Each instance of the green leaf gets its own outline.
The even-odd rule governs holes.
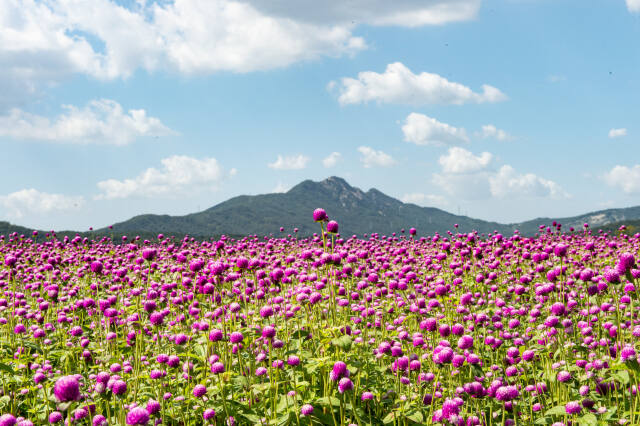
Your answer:
[[[388,424],[393,423],[396,417],[396,413],[395,412],[390,412],[383,420],[383,422],[384,424]]]
[[[11,374],[15,374],[15,372],[13,368],[9,365],[4,363],[0,363],[0,371],[4,371]]]
[[[331,344],[345,351],[349,351],[351,348],[352,342],[352,338],[348,335],[344,335],[337,338],[331,340]]]
[[[621,370],[613,374],[612,376],[624,385],[626,385],[630,382],[629,372],[625,370]]]
[[[563,405],[559,405],[550,409],[545,412],[545,416],[556,415],[565,415],[566,413],[565,406]]]
[[[333,406],[340,406],[340,402],[338,398],[336,397],[330,396],[332,397],[323,397],[318,399],[318,403],[323,406],[328,406],[326,407]]]
[[[423,414],[419,411],[415,411],[405,416],[407,418],[412,421],[417,423],[422,424],[424,420]]]
[[[580,425],[590,426],[592,425],[597,426],[598,422],[596,416],[592,413],[587,413],[578,419],[579,426]]]

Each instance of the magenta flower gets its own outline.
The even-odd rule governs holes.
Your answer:
[[[75,376],[64,376],[57,380],[54,386],[54,395],[59,402],[63,402],[76,401],[80,399],[80,386],[78,381]]]

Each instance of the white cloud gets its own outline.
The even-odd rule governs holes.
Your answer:
[[[358,151],[362,154],[361,161],[365,168],[380,167],[389,167],[395,165],[396,161],[389,155],[381,151],[377,151],[367,146],[359,146]]]
[[[532,173],[520,174],[510,165],[503,165],[496,171],[488,168],[493,158],[492,153],[486,152],[476,155],[460,147],[451,147],[446,155],[440,157],[439,162],[443,172],[433,174],[433,183],[450,195],[464,200],[476,200],[492,198],[521,198],[536,197],[567,198],[571,197],[558,184],[552,181],[538,176]]]
[[[497,198],[516,197],[540,197],[567,198],[568,194],[555,182],[539,177],[532,173],[522,174],[518,174],[512,166],[508,165],[503,165],[496,174],[490,176],[489,181],[492,195]]]
[[[148,116],[144,109],[133,109],[125,112],[120,104],[111,100],[102,99],[89,102],[83,109],[70,105],[62,105],[65,112],[52,120],[40,115],[31,114],[16,108],[10,110],[7,115],[0,116],[0,137],[7,137],[17,140],[27,140],[79,144],[100,144],[123,145],[129,144],[139,137],[168,135],[174,133],[160,122],[158,118]]]
[[[622,137],[627,135],[627,129],[625,128],[611,128],[608,134],[609,139],[610,138],[617,138]]]
[[[497,128],[491,124],[483,125],[480,133],[478,134],[480,138],[487,139],[487,138],[494,139],[500,141],[508,141],[512,139],[512,136],[505,131]]]
[[[492,159],[492,154],[488,152],[484,152],[477,156],[476,156],[466,149],[458,147],[450,147],[447,154],[439,158],[439,163],[442,167],[442,171],[445,173],[459,174],[464,173],[473,173],[484,169],[488,166]]]
[[[30,189],[25,189],[11,193],[5,196],[0,196],[0,205],[8,211],[7,215],[14,218],[21,218],[26,214],[39,214],[57,212],[61,212],[79,209],[84,203],[83,197],[79,196],[70,196],[59,194],[52,194],[38,191],[32,188]]]
[[[448,206],[449,202],[447,198],[441,195],[420,193],[408,193],[403,195],[400,199],[405,203],[412,203],[417,205],[438,206]]]
[[[267,14],[318,24],[358,24],[362,23],[379,26],[396,26],[413,27],[425,25],[439,25],[451,22],[470,20],[475,18],[480,6],[480,0],[396,0],[392,2],[385,0],[325,0],[320,4],[313,0],[240,0],[253,6]]]
[[[304,155],[300,154],[298,155],[290,156],[286,156],[278,155],[276,161],[268,164],[268,167],[273,169],[280,170],[300,170],[305,168],[310,159],[310,158]]]
[[[342,157],[341,153],[337,152],[332,152],[332,153],[322,160],[323,165],[325,168],[329,168],[333,167],[340,161]]]
[[[482,93],[478,93],[459,83],[451,82],[437,74],[423,72],[419,74],[415,74],[399,61],[388,65],[384,73],[380,74],[372,71],[359,72],[357,79],[345,77],[341,79],[339,86],[335,83],[329,87],[338,87],[340,92],[338,100],[341,105],[365,103],[372,101],[384,103],[391,103],[417,105],[434,104],[452,104],[459,105],[471,103],[499,102],[507,99],[506,95],[496,88],[485,84],[482,88]]]
[[[435,119],[419,113],[414,112],[408,115],[402,128],[404,136],[404,140],[419,145],[450,145],[468,142],[469,139],[464,128],[457,128],[445,123],[440,122]]]
[[[640,0],[626,0],[626,4],[629,11],[632,12],[640,12]]]
[[[149,168],[136,177],[122,180],[112,179],[98,182],[97,186],[103,192],[94,198],[99,199],[110,199],[138,197],[170,196],[189,193],[207,188],[215,190],[223,180],[236,174],[236,169],[231,169],[228,173],[221,167],[215,158],[208,158],[198,159],[186,156],[175,155],[161,160],[162,169]]]
[[[290,186],[285,184],[281,182],[277,182],[279,183],[273,188],[274,189],[270,192],[275,193],[283,193],[287,192],[290,188]]]
[[[604,181],[611,186],[620,188],[626,193],[631,194],[640,193],[640,165],[635,165],[631,167],[617,165],[604,175]]]

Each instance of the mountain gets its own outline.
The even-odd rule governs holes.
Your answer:
[[[562,224],[565,231],[572,227],[580,231],[584,222],[588,222],[593,230],[606,226],[608,230],[618,229],[615,223],[640,220],[640,206],[626,208],[602,210],[574,217],[556,218],[539,218],[521,223],[501,224],[452,214],[436,208],[419,206],[403,202],[388,196],[376,189],[371,189],[365,192],[348,184],[343,178],[331,177],[319,182],[305,180],[285,193],[278,193],[249,196],[244,195],[232,198],[203,211],[183,216],[155,215],[149,214],[136,216],[126,221],[114,224],[111,229],[105,228],[81,235],[90,237],[105,236],[139,235],[149,239],[159,233],[181,237],[186,234],[198,238],[218,237],[223,234],[233,236],[280,234],[279,227],[284,227],[286,233],[292,233],[294,228],[299,228],[299,234],[304,236],[319,232],[321,226],[313,222],[312,213],[318,207],[324,208],[331,219],[338,221],[341,234],[346,236],[376,233],[386,235],[413,227],[417,228],[420,235],[431,235],[455,229],[453,224],[459,224],[458,231],[465,232],[476,230],[481,233],[498,232],[509,234],[518,229],[523,235],[534,235],[541,224],[550,225],[554,220]],[[0,221],[0,235],[15,231],[28,235],[31,231]]]
[[[301,235],[309,235],[320,230],[320,226],[312,221],[312,211],[319,207],[324,208],[330,217],[339,221],[341,235],[372,233],[388,234],[412,227],[417,227],[422,235],[453,230],[453,224],[458,223],[461,231],[477,230],[481,232],[512,232],[511,226],[451,214],[439,209],[406,204],[375,189],[366,192],[351,186],[343,178],[331,177],[320,182],[305,180],[285,193],[235,197],[201,212],[182,216],[141,215],[112,226],[115,233],[129,233],[152,230],[166,234],[183,235],[220,235],[279,234],[279,227],[284,227],[289,234],[297,227]]]

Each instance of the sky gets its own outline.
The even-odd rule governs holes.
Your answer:
[[[283,192],[305,179],[320,180],[337,175],[363,190],[374,188],[403,201],[508,224],[534,218],[571,216],[600,209],[640,205],[640,0],[556,0],[235,0],[91,0],[0,0],[0,220],[38,229],[77,230],[102,227],[145,213],[180,215],[200,211],[238,195]]]

